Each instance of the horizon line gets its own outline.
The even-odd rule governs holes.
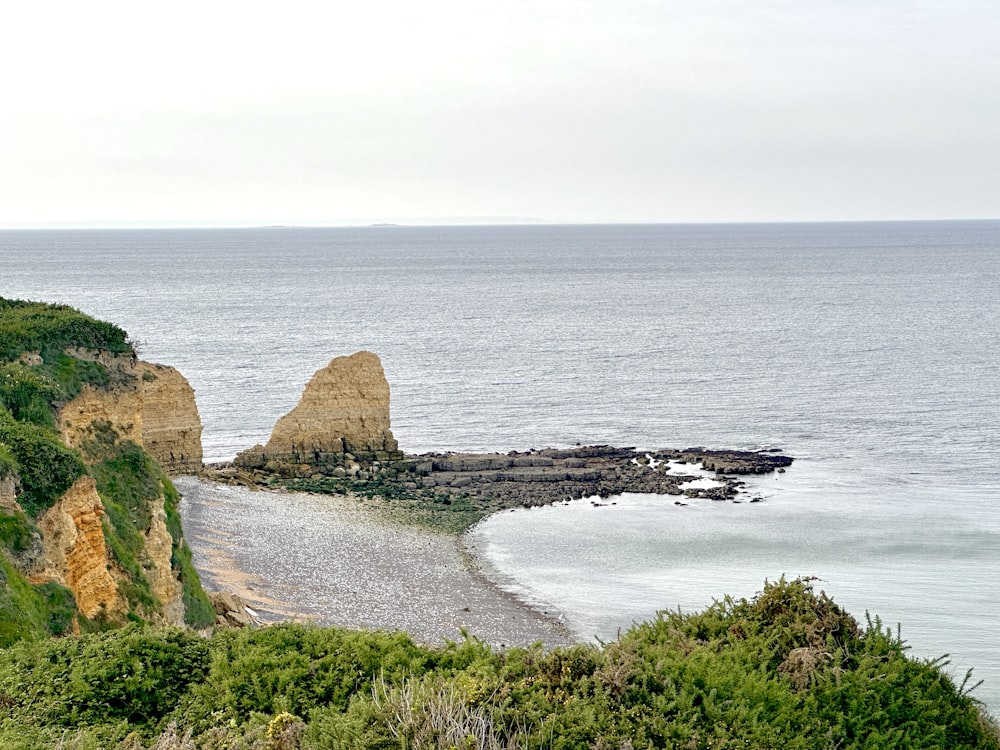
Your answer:
[[[529,217],[416,217],[393,219],[332,221],[312,220],[286,222],[241,220],[222,220],[116,221],[112,220],[76,221],[20,222],[0,223],[0,231],[27,230],[204,229],[340,229],[363,228],[385,229],[398,228],[537,226],[706,226],[783,224],[790,225],[819,224],[838,224],[980,222],[1000,221],[999,217],[936,218],[820,219],[702,220],[596,220],[578,221]]]

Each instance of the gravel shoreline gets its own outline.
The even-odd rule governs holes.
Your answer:
[[[191,477],[179,477],[173,481],[182,494],[181,511],[184,533],[205,589],[235,592],[265,621],[310,620],[324,625],[381,630],[403,630],[420,642],[435,643],[462,639],[462,631],[494,646],[528,645],[539,641],[553,647],[578,641],[557,618],[535,609],[490,582],[472,551],[466,549],[459,537],[394,521],[378,510],[375,503],[350,497],[264,491],[207,482]]]

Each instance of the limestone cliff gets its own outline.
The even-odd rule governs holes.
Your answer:
[[[51,580],[64,585],[73,592],[78,610],[88,618],[93,618],[102,612],[111,618],[118,618],[129,608],[119,592],[118,582],[112,571],[102,525],[104,507],[92,477],[84,476],[77,480],[55,505],[46,511],[37,523],[42,539],[43,553],[29,577],[29,581],[36,584]]]
[[[192,388],[182,374],[174,368],[120,357],[106,363],[94,354],[95,361],[100,361],[121,376],[112,388],[97,388],[85,384],[78,395],[60,410],[59,428],[67,444],[76,448],[91,435],[93,423],[108,422],[123,439],[130,440],[141,446],[169,473],[195,472],[202,468],[201,424]]]
[[[402,458],[390,429],[389,401],[390,397],[389,387],[379,358],[373,353],[362,351],[352,355],[334,358],[327,366],[316,372],[308,383],[297,406],[277,422],[266,446],[258,446],[237,456],[237,463],[246,466],[263,466],[269,462],[295,462],[307,466],[342,464],[348,455],[366,463]]]
[[[137,362],[137,371],[142,407],[141,446],[169,473],[176,473],[197,471],[202,468],[201,424],[195,400],[194,391],[184,376],[176,368],[142,362]]]
[[[145,552],[148,557],[146,576],[150,581],[153,592],[163,605],[162,622],[169,625],[184,626],[185,610],[183,600],[183,586],[172,566],[172,557],[174,541],[167,527],[162,495],[152,509],[152,516],[149,529],[145,533]]]

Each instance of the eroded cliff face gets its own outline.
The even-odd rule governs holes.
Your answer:
[[[11,558],[15,566],[33,585],[54,581],[69,588],[75,596],[78,611],[90,619],[102,613],[113,621],[122,619],[130,607],[122,594],[120,584],[128,578],[115,564],[108,550],[103,526],[107,512],[92,477],[83,476],[62,497],[37,520],[38,533],[30,545]],[[150,527],[144,533],[144,558],[141,563],[153,592],[162,604],[162,612],[142,612],[143,616],[159,625],[184,626],[183,588],[172,567],[173,541],[166,524],[162,495],[152,506]],[[21,508],[12,500],[7,510],[16,511]]]
[[[111,425],[119,440],[130,440],[143,448],[168,473],[198,472],[202,467],[201,424],[192,387],[176,368],[139,361],[131,357],[74,349],[68,353],[75,358],[101,362],[111,373],[112,384],[104,389],[85,384],[78,395],[59,411],[59,428],[65,442],[76,449],[96,435],[95,425]],[[103,610],[112,620],[123,616],[129,609],[119,592],[119,583],[127,576],[110,561],[100,523],[105,509],[91,479],[87,476],[77,482],[89,483],[86,493],[76,485],[38,521],[44,549],[43,570],[32,570],[31,581],[53,580],[68,586],[77,598],[78,610],[88,618]],[[166,524],[162,493],[149,507],[151,522],[144,532],[143,569],[153,592],[163,605],[162,614],[144,613],[147,617],[162,624],[184,625],[183,587],[171,565],[173,541]]]
[[[203,455],[201,441],[202,428],[193,390],[186,378],[176,368],[142,362],[137,362],[137,370],[142,409],[141,446],[169,473],[195,472],[202,468]]]
[[[131,440],[141,446],[169,473],[197,472],[202,468],[201,424],[192,388],[182,374],[174,368],[118,357],[105,365],[128,377],[109,389],[99,389],[85,384],[79,395],[63,407],[60,413],[59,428],[65,440],[71,447],[80,447],[82,442],[92,436],[92,424],[107,421],[123,439]]]
[[[299,463],[306,472],[310,466],[341,464],[355,459],[366,463],[402,458],[390,429],[389,401],[390,397],[389,387],[379,358],[371,352],[359,352],[353,355],[334,358],[327,366],[316,372],[307,385],[297,406],[277,422],[266,446],[256,446],[237,457],[237,463],[246,466],[263,466],[268,463]]]
[[[65,585],[73,592],[78,610],[88,618],[93,618],[102,612],[113,619],[123,616],[128,607],[119,590],[117,577],[113,575],[102,526],[104,507],[92,477],[84,476],[79,478],[57,503],[46,511],[37,523],[41,535],[42,553],[36,560],[28,580],[35,584],[52,581]]]
[[[150,582],[154,593],[163,605],[162,622],[167,625],[184,626],[183,588],[172,567],[172,553],[173,541],[166,524],[166,516],[161,495],[157,505],[153,508],[150,526],[145,535],[145,549],[150,564],[147,569],[146,575]]]

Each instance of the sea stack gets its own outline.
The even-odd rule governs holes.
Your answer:
[[[389,387],[378,355],[363,351],[349,356],[336,357],[325,367],[316,372],[308,383],[297,406],[277,422],[266,445],[258,445],[238,455],[234,463],[245,468],[263,468],[285,474],[301,475],[332,470],[357,463],[362,465],[403,459],[390,429]]]

